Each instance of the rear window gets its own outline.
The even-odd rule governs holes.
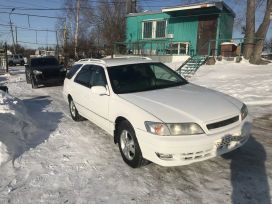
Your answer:
[[[69,72],[67,72],[66,77],[66,78],[71,79],[79,69],[82,65],[83,64],[75,64],[77,65],[73,65],[69,70]]]
[[[31,66],[39,66],[54,65],[58,65],[58,63],[57,59],[53,58],[34,58],[32,59],[31,60]]]

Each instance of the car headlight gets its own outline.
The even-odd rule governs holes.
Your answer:
[[[241,119],[244,120],[248,114],[248,109],[246,105],[244,103],[243,105],[240,112],[241,114]]]
[[[171,123],[167,124],[163,123],[146,121],[145,124],[147,131],[153,134],[162,136],[173,135],[171,136],[186,135],[190,135],[203,134],[204,132],[200,126],[198,124],[194,123]]]
[[[33,70],[33,72],[35,75],[39,75],[42,74],[42,71],[37,70]]]
[[[64,72],[68,70],[64,67],[60,69],[60,72]]]

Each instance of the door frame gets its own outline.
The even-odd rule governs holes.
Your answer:
[[[219,16],[217,13],[216,15],[204,16],[199,16],[198,19],[198,24],[197,37],[196,54],[199,55],[209,55],[212,53],[208,53],[209,51],[209,46],[208,41],[211,40],[216,40],[217,38],[218,26]],[[201,27],[200,27],[202,22],[212,21],[210,20],[214,21],[214,33],[210,33],[213,35],[208,36],[208,40],[204,39],[206,41],[204,45],[204,43],[201,43],[201,33],[205,33],[205,30],[204,32],[200,32]],[[216,41],[214,41],[210,46],[210,51],[211,49],[213,54],[214,53],[216,46]],[[203,51],[207,46],[207,51]],[[204,48],[202,47],[206,44],[207,44]]]

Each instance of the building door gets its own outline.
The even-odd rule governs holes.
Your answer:
[[[209,45],[209,41],[212,40],[216,40],[217,24],[217,16],[200,16],[199,18],[198,29],[198,33],[197,50],[197,54],[200,55],[208,55]],[[211,52],[214,53],[215,49],[216,42],[214,41],[212,41],[210,46]]]

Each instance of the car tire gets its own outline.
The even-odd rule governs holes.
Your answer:
[[[13,62],[11,60],[8,64],[9,66],[13,66]]]
[[[32,76],[31,79],[31,84],[33,89],[37,89],[38,88],[38,84],[35,78]]]
[[[79,114],[77,109],[74,103],[72,98],[70,99],[69,100],[69,108],[71,116],[74,121],[81,121],[82,119],[81,115]]]
[[[21,61],[20,64],[22,66],[24,66],[24,61]]]
[[[120,152],[123,159],[126,164],[133,168],[137,168],[144,165],[148,164],[149,162],[142,157],[142,153],[140,147],[138,143],[134,129],[131,124],[127,121],[122,121],[118,126],[117,139]]]

